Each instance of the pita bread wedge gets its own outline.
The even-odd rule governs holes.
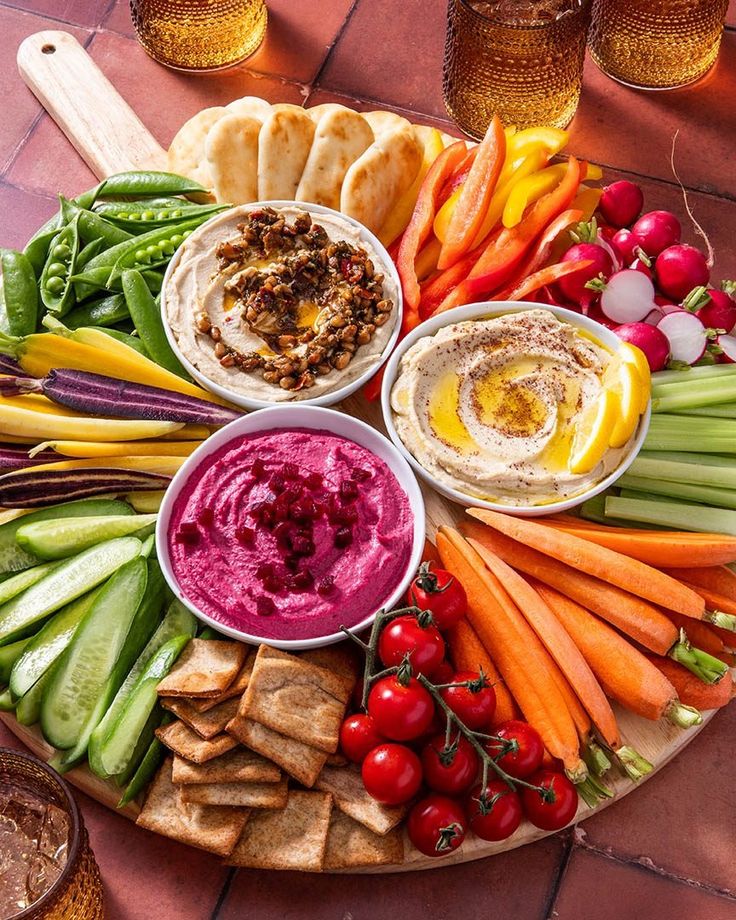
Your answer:
[[[288,796],[288,781],[285,777],[277,783],[252,783],[238,782],[195,784],[188,784],[181,787],[181,798],[183,802],[207,805],[280,809],[286,807]]]
[[[327,754],[293,739],[284,736],[260,724],[239,715],[227,726],[227,731],[244,744],[280,766],[283,770],[306,787],[313,786],[325,763]]]
[[[174,784],[225,783],[278,783],[283,776],[280,768],[257,753],[243,748],[238,748],[202,764],[194,764],[176,755],[173,760],[172,777]]]
[[[363,112],[361,113],[371,127],[376,139],[382,134],[399,127],[410,127],[411,124],[409,120],[393,112],[378,110],[380,111]]]
[[[234,866],[286,870],[321,871],[328,833],[332,801],[328,794],[306,791],[291,791],[286,806],[283,810],[264,810],[254,814],[228,859],[228,864]]]
[[[373,132],[363,117],[352,110],[341,108],[325,113],[318,121],[313,142],[296,193],[296,200],[320,204],[337,210],[340,206],[340,192],[347,170],[373,142]]]
[[[315,784],[317,788],[332,795],[335,805],[353,819],[377,834],[382,835],[387,833],[399,824],[408,811],[408,806],[391,807],[382,805],[370,796],[365,789],[359,770],[351,768],[325,766]]]
[[[270,116],[272,107],[270,103],[260,97],[250,96],[246,96],[231,101],[225,107],[229,113],[251,118],[254,118],[262,123]]]
[[[304,109],[316,124],[325,114],[340,110],[354,111],[343,105],[336,103],[323,103]]]
[[[219,756],[235,748],[238,743],[236,738],[229,734],[221,734],[209,740],[203,739],[182,722],[178,721],[161,727],[157,728],[155,734],[164,745],[184,759],[200,764]]]
[[[350,167],[345,176],[340,195],[340,209],[343,213],[353,217],[377,233],[385,223],[387,216],[403,194],[411,185],[421,166],[423,151],[410,126],[392,129],[380,135],[376,140]]]
[[[228,114],[219,120],[208,133],[205,144],[205,153],[211,177],[214,194],[217,201],[225,203],[242,204],[257,200],[258,194],[257,174],[258,170],[258,137],[261,127],[261,122],[255,118],[236,114]]]
[[[231,685],[243,667],[247,654],[247,647],[240,642],[217,640],[191,639],[169,673],[157,686],[159,696],[175,696],[212,698],[219,695]]]
[[[193,709],[201,713],[206,712],[229,699],[242,696],[246,689],[254,666],[257,649],[248,645],[246,661],[241,670],[229,687],[216,697],[192,699],[188,700]]]
[[[172,141],[167,154],[168,169],[172,172],[189,177],[207,187],[211,187],[211,178],[205,155],[205,141],[209,131],[216,122],[229,113],[225,107],[218,106],[203,109],[183,124]]]
[[[400,829],[396,828],[385,835],[376,834],[338,809],[333,807],[323,865],[324,869],[344,869],[371,866],[400,864],[403,860],[403,837]]]
[[[261,127],[258,140],[258,199],[262,201],[271,200],[290,200],[294,198],[310,152],[316,128],[314,121],[304,111],[295,105],[274,110]]]
[[[228,700],[209,710],[205,713],[199,713],[194,709],[189,701],[183,698],[171,697],[162,697],[160,701],[162,707],[174,713],[183,722],[204,739],[209,740],[224,731],[225,727],[237,712],[239,700],[235,698]]]
[[[173,785],[171,778],[172,767],[171,760],[166,759],[150,786],[145,803],[136,821],[138,825],[161,835],[222,856],[229,855],[238,840],[249,817],[249,809],[192,805],[182,805],[177,787]]]

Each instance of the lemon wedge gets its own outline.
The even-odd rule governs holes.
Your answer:
[[[618,364],[615,374],[612,379],[604,381],[610,388],[614,390],[618,398],[618,418],[611,434],[610,447],[619,448],[626,444],[636,428],[641,411],[643,384],[638,370],[634,364],[621,360]]]
[[[649,400],[651,388],[651,373],[648,361],[642,350],[635,346],[628,343],[623,343],[619,352],[621,359],[626,363],[635,366],[639,375],[642,385],[641,393],[640,414],[645,412]]]
[[[619,418],[619,398],[613,389],[603,388],[599,398],[585,409],[576,428],[569,461],[569,470],[575,474],[583,474],[592,471],[600,461],[609,447],[612,434]]]

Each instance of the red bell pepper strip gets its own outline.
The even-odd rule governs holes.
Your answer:
[[[440,192],[438,199],[438,209],[466,180],[474,162],[478,152],[478,144],[467,150],[466,155],[445,182]]]
[[[483,139],[478,146],[474,161],[461,190],[449,223],[438,262],[438,268],[442,270],[451,267],[471,248],[483,222],[505,160],[506,140],[504,129],[499,117],[494,115]]]
[[[541,288],[553,283],[565,276],[586,268],[593,264],[593,260],[587,259],[557,263],[543,268],[522,279],[515,287],[508,288],[490,298],[495,301],[520,301]]]
[[[454,265],[437,275],[421,287],[421,298],[419,308],[419,315],[422,320],[427,319],[434,314],[439,306],[469,274],[483,249],[485,241],[469,253]]]

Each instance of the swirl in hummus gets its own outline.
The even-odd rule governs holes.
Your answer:
[[[419,340],[404,353],[391,394],[392,416],[398,435],[420,464],[442,484],[474,497],[514,505],[541,505],[585,492],[619,466],[630,445],[608,450],[590,473],[573,474],[568,467],[576,426],[583,413],[602,393],[604,375],[614,356],[599,342],[544,309],[533,309],[486,319],[451,324]]]

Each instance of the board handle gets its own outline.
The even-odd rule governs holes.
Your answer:
[[[49,30],[32,34],[20,44],[17,55],[17,65],[22,78],[99,179],[127,170],[166,169],[166,153],[73,35],[67,32]]]

